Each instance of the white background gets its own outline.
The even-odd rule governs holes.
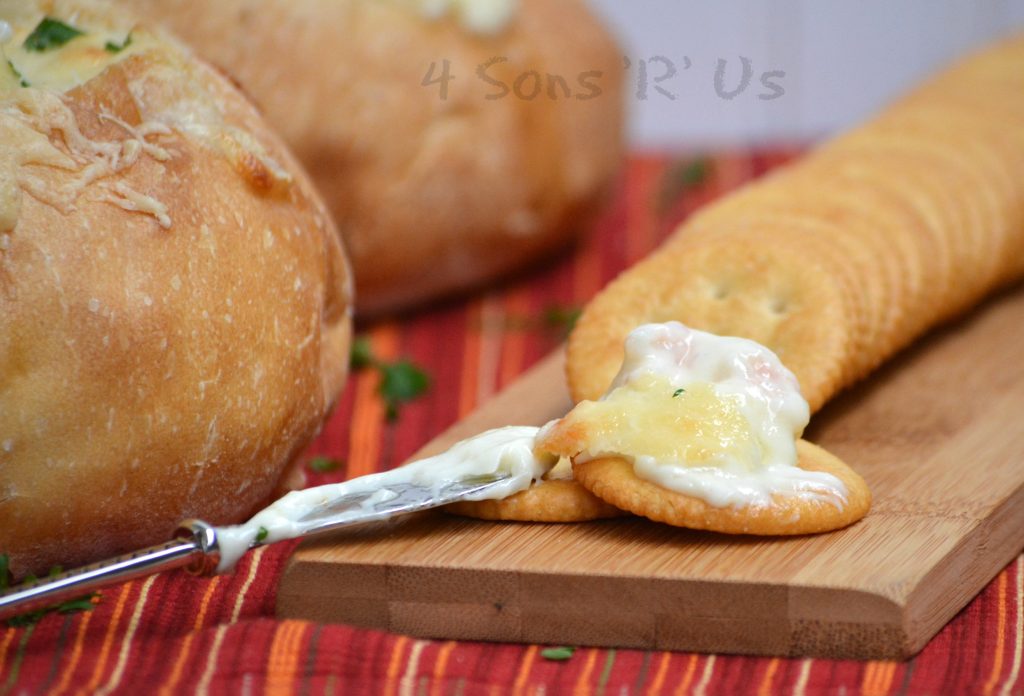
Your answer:
[[[631,145],[641,149],[687,148],[772,141],[804,141],[816,139],[864,119],[887,101],[956,56],[1013,30],[1024,31],[1024,0],[591,0],[619,38],[625,55],[631,60],[627,88]],[[723,88],[728,92],[737,86],[741,72],[740,55],[750,58],[753,76],[748,88],[729,101],[719,97],[714,86],[719,59],[727,60]],[[760,74],[771,69],[787,73],[778,82],[786,93],[773,100],[758,100]],[[677,76],[659,84],[677,96],[674,102],[655,91],[653,77],[663,75],[667,66],[649,60],[659,54],[676,64]],[[640,60],[648,60],[647,100],[638,97]]]

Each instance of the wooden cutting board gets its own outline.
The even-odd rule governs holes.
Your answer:
[[[807,438],[828,448],[862,473],[874,492],[875,503],[867,519],[843,531],[800,538],[735,537],[677,529],[636,518],[565,525],[478,522],[437,513],[301,544],[284,574],[277,603],[280,616],[345,623],[425,637],[823,657],[900,658],[913,655],[1024,547],[1024,290],[998,297],[959,323],[931,336],[815,416]],[[487,428],[511,424],[539,424],[564,412],[569,405],[561,372],[562,356],[555,353],[496,398],[423,448],[418,458]]]

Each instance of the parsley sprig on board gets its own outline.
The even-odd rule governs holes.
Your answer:
[[[339,470],[345,464],[342,460],[326,456],[316,456],[309,460],[308,465],[309,469],[315,473],[329,473]]]
[[[67,614],[82,611],[88,611],[93,609],[100,596],[97,591],[86,595],[59,603],[30,612],[12,617],[6,620],[7,625],[11,627],[24,627],[36,624],[44,616],[51,613]],[[0,556],[0,592],[7,590],[10,585],[9,556],[3,552]],[[50,570],[49,576],[55,576],[63,571],[58,565]],[[30,575],[23,580],[27,583],[36,581],[35,577]]]
[[[701,187],[709,178],[713,171],[712,161],[706,157],[700,156],[695,158],[679,160],[668,167],[663,176],[657,203],[660,211],[665,212],[674,205],[685,193]]]
[[[542,331],[559,340],[563,340],[569,336],[582,312],[582,308],[577,305],[565,305],[553,303],[544,307],[539,314],[531,315],[510,314],[502,318],[499,323],[491,324],[483,323],[481,328],[493,330],[512,331]]]
[[[554,661],[566,661],[572,658],[575,651],[575,647],[563,646],[547,648],[541,651],[541,655],[545,660]]]
[[[582,308],[578,306],[564,306],[555,304],[551,304],[545,308],[542,316],[544,325],[548,330],[560,332],[566,338],[572,331],[582,312]]]
[[[378,359],[373,353],[372,344],[366,336],[354,339],[351,351],[351,365],[354,371],[369,368],[378,370],[381,378],[378,392],[386,405],[386,416],[389,422],[397,420],[401,405],[413,400],[426,392],[430,386],[430,377],[425,371],[408,359],[403,359],[393,362],[388,362]]]

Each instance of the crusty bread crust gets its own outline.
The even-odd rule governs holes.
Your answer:
[[[90,142],[122,143],[135,138],[146,145],[133,164],[84,184],[67,206],[41,199],[23,186],[15,227],[0,231],[0,550],[10,554],[15,573],[44,572],[53,564],[76,564],[167,539],[181,519],[196,516],[217,524],[241,520],[267,497],[285,466],[316,433],[345,380],[351,327],[349,271],[327,211],[292,158],[235,87],[172,40],[153,35],[146,47],[64,94],[45,94]],[[43,192],[62,190],[89,165],[59,124],[36,123],[55,147],[75,159],[77,169],[27,165],[20,172]],[[146,29],[134,29],[140,42]]]
[[[497,35],[474,34],[452,18],[427,20],[408,2],[351,0],[224,0],[134,0],[137,5],[187,40],[199,54],[232,74],[254,98],[316,180],[342,230],[355,270],[359,313],[368,314],[394,310],[475,286],[530,264],[571,239],[617,169],[622,153],[622,56],[615,43],[582,0],[522,0],[509,25]],[[448,99],[442,99],[440,81],[446,61],[453,79],[447,82]],[[428,75],[438,83],[422,85]]]

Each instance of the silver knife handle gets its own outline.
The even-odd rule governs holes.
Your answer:
[[[174,540],[128,554],[67,571],[32,582],[19,585],[0,595],[0,620],[53,605],[96,591],[103,587],[160,572],[183,567],[193,574],[201,575],[212,574],[219,563],[220,555],[215,528],[199,520],[188,520],[176,531]]]

